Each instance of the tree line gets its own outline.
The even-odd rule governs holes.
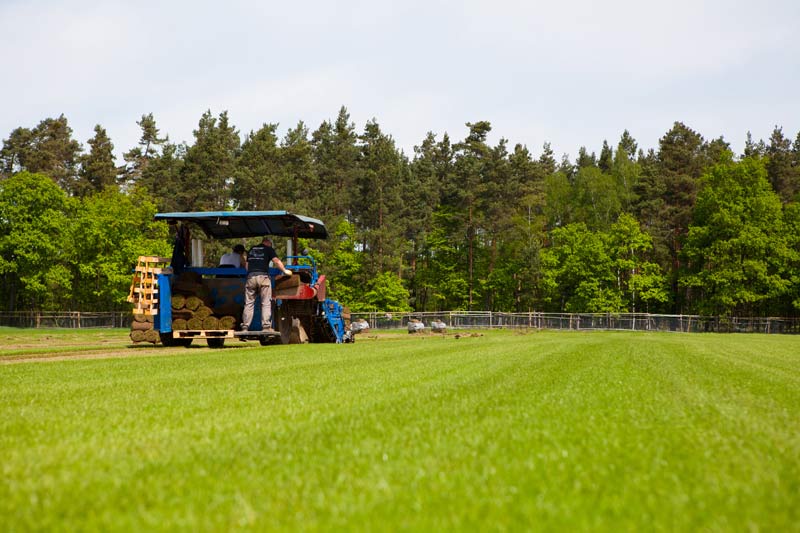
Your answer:
[[[323,219],[333,237],[326,241],[306,243],[330,281],[330,293],[354,310],[407,311],[454,310],[695,313],[719,315],[793,316],[800,308],[800,133],[792,142],[777,125],[766,142],[748,135],[743,151],[737,154],[722,137],[709,140],[679,121],[651,149],[642,149],[626,129],[614,145],[604,141],[598,153],[581,146],[576,157],[557,157],[547,142],[538,153],[502,138],[495,144],[489,144],[490,122],[467,123],[464,139],[430,133],[406,155],[374,119],[358,130],[343,106],[334,120],[325,121],[313,132],[301,121],[281,137],[274,122],[242,135],[225,113],[201,115],[192,144],[173,142],[160,131],[152,113],[140,117],[140,141],[117,162],[108,132],[98,124],[86,148],[74,139],[66,117],[46,118],[33,128],[19,127],[5,137],[0,155],[0,273],[4,279],[0,296],[6,310],[115,310],[124,308],[132,265],[138,255],[169,255],[171,237],[165,224],[152,222],[154,212],[221,210],[287,210]],[[217,243],[209,255],[211,260],[233,243]]]

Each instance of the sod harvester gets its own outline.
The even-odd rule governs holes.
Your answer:
[[[205,339],[210,347],[222,347],[226,339],[257,340],[263,345],[296,342],[352,342],[355,336],[348,328],[349,314],[339,303],[326,297],[326,277],[317,272],[316,263],[310,255],[294,255],[299,238],[327,238],[327,231],[322,221],[284,211],[246,211],[240,212],[181,212],[156,214],[154,219],[166,221],[174,227],[176,235],[174,250],[169,267],[152,270],[152,282],[149,288],[132,289],[132,300],[136,306],[133,312],[152,315],[153,329],[157,331],[161,342],[167,346],[189,346],[194,339]],[[272,303],[273,332],[261,331],[260,300],[256,300],[254,318],[247,331],[238,331],[244,299],[244,286],[247,274],[244,268],[203,267],[203,240],[191,238],[191,231],[198,228],[210,239],[234,239],[270,236],[287,238],[287,255],[282,261],[294,274],[286,277],[277,268],[270,268],[269,274],[273,282]],[[133,284],[141,283],[147,276],[137,272]]]

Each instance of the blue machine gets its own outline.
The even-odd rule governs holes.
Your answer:
[[[154,325],[164,345],[189,345],[195,339],[205,339],[210,347],[222,347],[226,339],[257,340],[263,345],[292,342],[351,342],[355,339],[347,326],[348,315],[339,302],[326,298],[326,278],[317,271],[316,261],[308,255],[287,255],[286,267],[294,272],[292,277],[282,276],[278,269],[269,269],[273,287],[272,300],[272,319],[275,332],[260,332],[260,302],[256,300],[254,320],[247,331],[238,331],[238,323],[231,329],[173,329],[177,312],[173,313],[173,295],[186,291],[184,280],[190,278],[201,285],[206,298],[216,307],[230,309],[242,306],[246,271],[242,268],[207,268],[191,265],[189,247],[191,230],[198,228],[210,239],[228,239],[270,236],[291,238],[292,250],[297,250],[297,239],[302,238],[327,238],[327,231],[322,221],[284,211],[244,211],[234,212],[219,211],[215,212],[181,212],[156,214],[154,219],[166,221],[176,227],[176,237],[170,272],[158,274],[159,309],[154,318]]]

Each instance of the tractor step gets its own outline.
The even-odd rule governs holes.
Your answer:
[[[209,338],[215,339],[234,338],[234,330],[174,330],[172,334],[174,339],[192,339],[196,338],[200,339]]]
[[[275,337],[280,337],[280,332],[276,331],[235,331],[232,336],[239,339],[248,340],[258,340]]]

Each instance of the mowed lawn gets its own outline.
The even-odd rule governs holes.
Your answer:
[[[133,349],[120,342],[123,357],[0,364],[0,529],[5,531],[168,530],[206,531],[251,530],[629,530],[796,531],[800,529],[800,338],[795,336],[501,331],[473,337],[396,335],[362,339],[352,345],[260,346],[238,342],[225,349]],[[0,363],[18,356],[24,348],[0,351]]]

